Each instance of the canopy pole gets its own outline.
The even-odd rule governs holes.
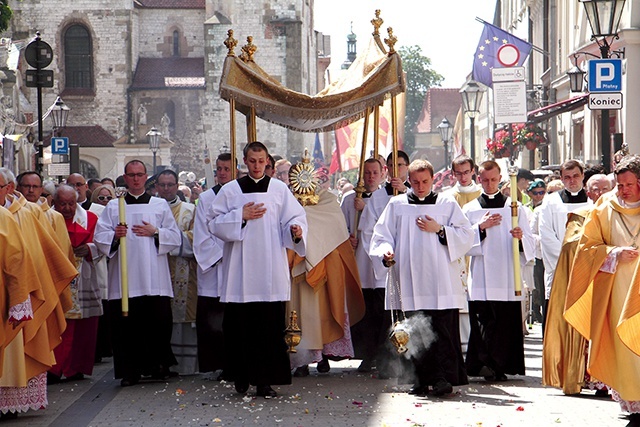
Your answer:
[[[235,180],[237,176],[236,142],[236,138],[235,103],[235,99],[230,98],[229,102],[230,108],[230,151],[232,160],[231,177],[232,180]],[[234,163],[236,167],[233,167]]]
[[[249,143],[257,141],[256,118],[255,106],[251,105],[249,114],[247,117],[247,123],[246,121],[247,129],[247,139]]]
[[[365,111],[362,142],[359,170],[359,177],[357,185],[355,189],[356,195],[356,199],[361,199],[363,194],[366,190],[364,186],[364,165],[366,158],[366,154],[368,135],[369,117],[371,113],[371,108],[367,107]],[[357,236],[358,225],[360,217],[361,211],[355,210],[355,216],[353,226],[351,231],[353,236]]]
[[[376,105],[374,109],[374,125],[373,148],[373,158],[378,159],[379,153],[379,133],[380,111],[380,106]]]
[[[394,95],[391,99],[391,116],[392,138],[392,165],[393,177],[397,177],[398,173],[398,138],[397,119],[396,112],[397,114],[396,96]],[[394,196],[398,195],[398,190],[394,187],[393,192]]]

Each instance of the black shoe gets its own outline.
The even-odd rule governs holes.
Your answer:
[[[236,380],[234,383],[235,389],[238,393],[242,394],[246,393],[249,387],[249,383],[248,380]]]
[[[52,384],[57,384],[61,382],[61,377],[50,372],[47,372],[47,384],[51,385]]]
[[[309,376],[310,373],[308,365],[304,365],[295,369],[293,375],[295,377],[305,377]]]
[[[257,386],[256,391],[256,396],[260,396],[266,398],[272,398],[277,397],[277,395],[276,391],[272,389],[269,385],[265,385],[267,386]]]
[[[438,396],[442,396],[446,394],[451,394],[453,391],[453,386],[447,381],[443,379],[441,379],[437,381],[435,385],[433,385],[432,390],[433,395]]]
[[[330,370],[330,365],[328,359],[323,356],[323,359],[319,362],[317,364],[317,371],[320,373],[328,373]]]
[[[596,397],[600,397],[605,398],[610,397],[609,393],[607,389],[598,389],[597,391],[596,389],[595,395]]]
[[[122,379],[120,383],[121,387],[127,387],[132,386],[138,384],[140,380],[140,376],[137,376],[133,377],[126,377]]]
[[[499,382],[508,381],[508,377],[504,374],[500,373],[497,373],[493,375],[489,375],[484,377],[486,381],[493,382]]]
[[[362,361],[358,368],[357,367],[357,372],[363,373],[367,373],[371,372],[372,368],[372,365],[370,361],[368,360],[362,360]]]
[[[0,413],[0,420],[10,420],[17,419],[19,413],[12,411],[9,412],[5,413]]]
[[[426,395],[428,391],[428,387],[427,386],[423,386],[419,384],[415,384],[408,392],[408,394],[419,396],[424,396]]]
[[[626,417],[629,421],[629,423],[625,426],[628,427],[640,427],[640,413],[632,413]]]
[[[73,375],[65,378],[65,381],[77,381],[85,379],[84,374],[80,373],[77,373]]]

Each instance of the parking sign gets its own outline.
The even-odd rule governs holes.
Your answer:
[[[51,139],[51,154],[64,154],[69,155],[69,141],[68,137],[55,137]]]
[[[588,88],[590,93],[605,92],[621,92],[622,88],[622,59],[612,58],[614,59],[594,59],[588,61]]]

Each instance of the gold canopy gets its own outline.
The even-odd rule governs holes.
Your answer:
[[[266,72],[251,59],[227,56],[225,60],[220,86],[220,96],[227,101],[235,101],[235,109],[248,116],[255,110],[255,116],[287,128],[303,132],[326,132],[351,123],[363,117],[368,108],[373,108],[383,103],[385,99],[405,91],[406,85],[399,55],[394,51],[388,54],[384,52],[374,43],[375,48],[367,52],[367,67],[351,67],[344,78],[326,88],[318,94],[311,96],[288,89]],[[358,74],[350,73],[352,68],[357,69]]]

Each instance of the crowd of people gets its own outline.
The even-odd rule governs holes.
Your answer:
[[[599,167],[585,168],[577,159],[563,162],[556,177],[540,178],[521,168],[514,191],[499,163],[490,159],[478,165],[464,155],[453,160],[451,168],[456,184],[435,193],[433,167],[427,160],[410,160],[406,153],[364,161],[361,186],[340,180],[337,191],[330,189],[327,168],[317,169],[311,182],[305,181],[305,161],[297,164],[272,156],[261,142],[251,142],[242,150],[243,168],[226,152],[216,158],[216,183],[182,183],[174,170],[164,170],[149,178],[144,162],[130,160],[119,178],[88,179],[74,172],[62,185],[44,181],[32,170],[15,177],[9,169],[0,169],[3,305],[2,367],[0,371],[0,411],[5,418],[47,406],[46,384],[85,378],[104,357],[113,357],[115,376],[125,388],[146,380],[166,380],[172,376],[202,373],[234,383],[237,393],[245,393],[254,385],[256,397],[275,398],[273,386],[290,384],[293,377],[309,376],[311,363],[320,374],[331,370],[330,360],[361,359],[357,371],[412,385],[409,394],[444,396],[476,376],[493,383],[525,374],[524,337],[534,321],[543,327],[543,384],[560,388],[569,396],[588,388],[620,402],[632,426],[640,425],[640,342],[636,334],[640,308],[637,240],[640,233],[640,156],[627,155],[609,176]],[[285,338],[292,325],[302,329],[297,351],[290,354]],[[127,296],[123,294],[122,277],[128,278]]]

